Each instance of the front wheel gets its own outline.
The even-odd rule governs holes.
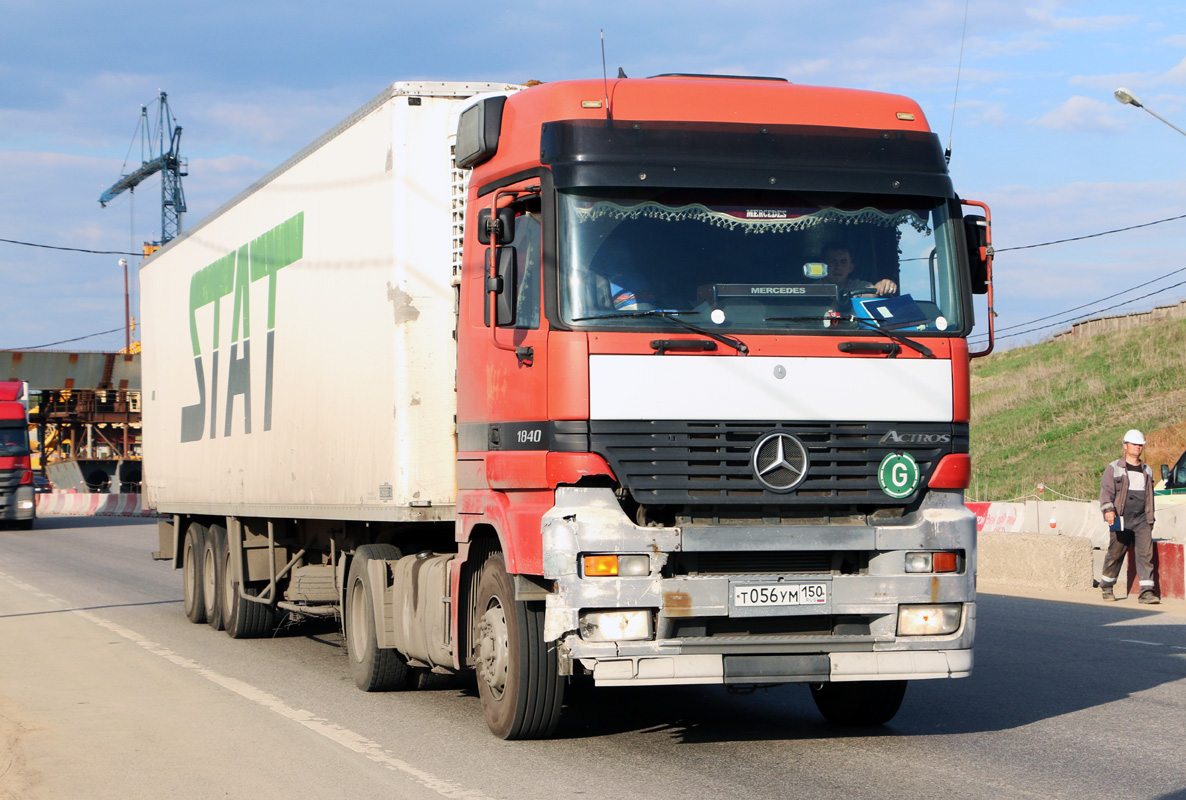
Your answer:
[[[558,662],[555,644],[543,640],[544,610],[542,603],[515,601],[512,583],[501,554],[494,554],[484,563],[478,584],[474,641],[477,681],[485,719],[490,730],[502,739],[528,739],[548,737],[556,730],[562,706],[564,683],[558,673]]]
[[[842,725],[871,726],[886,724],[895,716],[903,700],[908,681],[858,681],[854,682],[834,682],[811,685],[811,693],[818,709],[829,722]]]

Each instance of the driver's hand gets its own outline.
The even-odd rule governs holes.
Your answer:
[[[889,279],[883,279],[874,284],[874,288],[878,296],[884,296],[897,294],[898,290],[897,284],[893,281]]]

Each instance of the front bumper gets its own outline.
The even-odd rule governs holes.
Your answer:
[[[8,522],[15,521],[25,521],[36,518],[36,497],[32,486],[16,486],[18,487],[0,489],[0,521]]]
[[[806,682],[916,679],[966,676],[971,672],[975,617],[975,519],[955,493],[932,492],[908,524],[856,526],[691,526],[684,528],[637,527],[623,513],[610,489],[561,488],[543,521],[544,573],[555,584],[546,604],[545,639],[558,642],[562,672],[571,673],[577,663],[593,674],[598,685],[715,683],[740,685]],[[667,566],[682,554],[743,554],[760,565],[794,553],[856,553],[868,563],[859,573],[753,571],[725,574],[680,574]],[[581,618],[586,611],[609,609],[648,609],[653,613],[654,637],[635,641],[589,641],[581,635]],[[807,582],[827,585],[826,604],[753,608],[735,605],[733,588],[743,584],[795,585]],[[957,631],[939,636],[898,636],[897,627],[900,604],[958,604],[962,609]],[[637,577],[589,578],[581,575],[581,557],[589,553],[647,554],[651,574]],[[958,550],[965,554],[962,572],[950,574],[905,574],[905,552],[920,550]]]

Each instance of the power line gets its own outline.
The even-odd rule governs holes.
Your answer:
[[[115,329],[86,335],[56,342],[29,347],[17,348],[12,348],[15,350],[35,350],[78,341],[125,330],[126,329],[122,326]]]
[[[1030,249],[1064,243],[1079,241],[1133,230],[1173,221],[1186,219],[1186,214],[1126,227],[1075,237],[1028,245],[1005,248],[993,248],[996,253],[1018,250]]]
[[[993,336],[997,340],[1011,338],[1063,325],[1073,324],[1104,312],[1140,301],[1180,286],[1186,285],[1186,280],[1147,294],[1115,305],[1100,309],[1084,315],[1067,320],[1033,328],[1003,336]],[[987,336],[982,334],[983,338],[977,337],[977,344],[987,340]]]
[[[1011,330],[1020,327],[1066,315],[1070,313],[1114,298],[1146,286],[1179,273],[1186,271],[1186,266],[1166,274],[1116,293],[1111,294],[1105,297],[1059,312],[1002,328],[996,329],[998,333]]]
[[[143,256],[143,253],[118,251],[112,251],[96,250],[41,244],[8,239],[0,238],[0,242],[30,247],[54,250],[94,254],[113,255],[134,256],[136,257]]]

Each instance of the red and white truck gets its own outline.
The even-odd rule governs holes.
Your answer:
[[[598,686],[718,684],[733,688],[805,683],[830,720],[875,725],[894,716],[909,680],[968,676],[975,625],[975,519],[962,502],[968,480],[969,348],[974,296],[991,288],[988,221],[954,194],[940,145],[916,103],[901,96],[796,85],[776,79],[673,75],[539,84],[399,82],[144,263],[142,273],[145,492],[162,514],[160,554],[183,571],[186,615],[240,637],[266,634],[277,611],[341,618],[354,680],[365,691],[431,686],[439,675],[473,671],[489,728],[500,738],[542,738],[556,729],[567,684],[590,679]]]
[[[36,502],[29,436],[28,410],[29,394],[27,383],[22,381],[0,381],[0,523],[9,523],[23,529],[33,529],[36,518]]]

